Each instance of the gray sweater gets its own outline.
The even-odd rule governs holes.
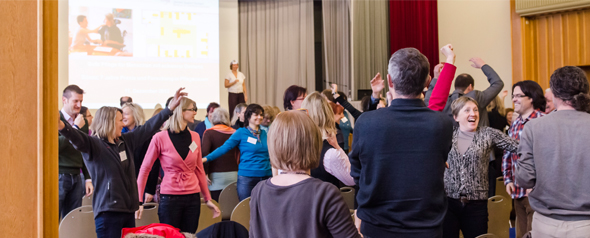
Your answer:
[[[516,183],[523,188],[534,188],[529,195],[529,201],[532,208],[541,214],[555,219],[569,221],[590,219],[590,114],[571,110],[557,111],[545,116],[528,122],[521,134],[521,138],[518,152],[520,156],[516,168]]]
[[[474,90],[466,94],[456,89],[449,97],[443,112],[448,114],[452,118],[451,106],[452,102],[462,96],[467,96],[475,99],[478,103],[479,114],[480,114],[479,126],[489,126],[489,121],[486,108],[489,103],[501,92],[504,86],[503,82],[499,76],[493,69],[493,68],[486,64],[487,65],[482,66],[481,69],[488,79],[490,86],[486,89],[484,91]],[[436,78],[431,81],[428,90],[425,96],[425,102],[427,106],[429,103],[430,97],[438,79]]]

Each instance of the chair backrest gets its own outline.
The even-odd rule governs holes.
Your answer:
[[[493,234],[500,238],[509,238],[509,229],[510,227],[509,220],[511,208],[511,200],[499,195],[497,195],[488,199],[488,214],[489,219],[488,224],[488,232]]]
[[[497,238],[499,237],[495,235],[490,233],[485,233],[487,234],[482,234],[482,235],[475,237],[478,238]]]
[[[94,214],[91,206],[83,206],[73,210],[66,215],[62,220],[59,226],[59,238],[76,238],[80,237],[91,238],[97,238],[94,219]]]
[[[83,196],[82,201],[82,206],[92,206],[93,196],[94,195],[89,195],[91,196]]]
[[[349,209],[354,209],[355,190],[353,187],[342,187],[341,189],[340,187],[341,194],[343,197]]]
[[[249,204],[250,202],[250,198],[247,198],[242,201],[236,206],[231,215],[231,221],[234,221],[242,225],[248,229],[249,231],[250,213],[250,208]]]
[[[135,221],[136,227],[138,227],[148,225],[155,223],[161,223],[159,222],[158,211],[158,204],[156,203],[144,203],[144,208],[141,219],[136,219]]]
[[[237,187],[236,182],[234,182],[225,187],[221,192],[219,197],[219,201],[222,219],[227,220],[231,218],[231,215],[234,209],[240,201],[237,192]]]
[[[506,192],[506,188],[504,184],[504,181],[502,176],[496,178],[496,190],[495,194],[503,196],[503,197],[508,199],[511,204],[512,197]]]
[[[199,220],[199,224],[197,229],[197,233],[206,228],[218,222],[222,222],[222,218],[223,217],[219,216],[217,218],[213,218],[213,212],[209,209],[205,203],[201,203],[201,207]],[[219,204],[214,200],[210,200],[218,207],[219,207]]]

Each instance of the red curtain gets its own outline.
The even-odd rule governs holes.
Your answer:
[[[432,73],[434,66],[439,63],[438,34],[437,0],[418,0],[414,1],[402,0],[389,0],[389,7],[390,37],[390,55],[401,48],[412,47],[416,48],[426,56],[430,63],[430,72]]]

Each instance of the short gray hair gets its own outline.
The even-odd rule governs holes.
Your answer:
[[[222,108],[216,108],[211,115],[211,118],[209,118],[210,122],[214,125],[223,124],[229,126],[231,126],[229,118],[229,113],[226,109]]]
[[[389,60],[388,71],[395,88],[395,92],[400,95],[407,96],[419,96],[422,92],[425,86],[426,81],[429,75],[429,70],[430,66],[427,58],[415,48],[403,48],[394,53]]]

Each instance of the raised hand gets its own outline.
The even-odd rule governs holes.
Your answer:
[[[481,58],[477,57],[474,57],[469,60],[471,62],[472,62],[471,66],[475,68],[479,69],[486,64]]]
[[[381,92],[384,88],[384,81],[382,78],[380,73],[377,73],[376,75],[370,82],[372,90],[372,95],[374,99],[379,99],[381,95]]]
[[[169,104],[169,108],[170,110],[174,110],[180,103],[180,100],[184,97],[188,95],[186,92],[180,92],[186,88],[182,87],[176,91],[176,92],[173,98],[170,102]]]
[[[500,94],[500,98],[503,99],[508,95],[508,90],[503,90]]]
[[[454,50],[452,45],[450,44],[446,44],[448,45],[443,46],[440,50],[442,53],[446,58],[446,62],[450,64],[454,64],[455,60],[455,54],[453,50]]]
[[[444,66],[444,64],[437,64],[434,68],[434,77],[432,78],[437,78],[440,76],[440,72],[441,73]]]

